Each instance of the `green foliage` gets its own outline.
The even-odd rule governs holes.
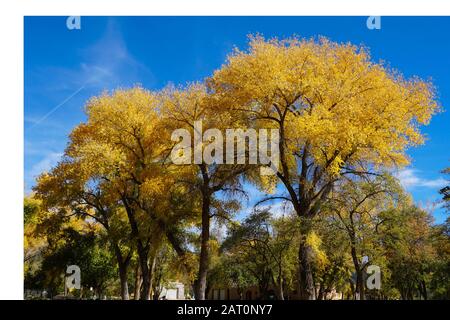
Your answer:
[[[92,232],[80,232],[70,227],[62,230],[61,244],[43,257],[40,270],[26,281],[26,285],[32,288],[39,287],[48,288],[51,292],[55,293],[64,286],[64,276],[67,266],[72,265],[76,265],[80,267],[81,273],[81,283],[85,292],[89,292],[91,286],[98,295],[105,294],[109,283],[113,280],[117,272],[115,265],[110,252],[102,239]]]
[[[386,257],[388,261],[387,265],[391,273],[391,280],[393,285],[399,292],[403,299],[430,298],[428,293],[430,281],[433,275],[433,267],[436,257],[436,251],[433,245],[433,239],[431,223],[431,218],[428,213],[414,206],[411,206],[400,209],[393,209],[383,213],[384,222],[380,227],[380,239],[383,243]]]
[[[250,278],[259,287],[262,298],[267,298],[269,287],[272,285],[278,289],[278,297],[281,298],[281,293],[289,290],[293,290],[295,286],[294,282],[296,272],[297,250],[294,244],[298,238],[297,229],[297,218],[292,215],[285,217],[274,218],[269,210],[264,210],[260,211],[256,211],[244,220],[243,224],[237,224],[229,230],[229,234],[222,245],[222,249],[226,257],[225,262],[233,261],[240,266],[232,268],[236,273],[235,280],[241,286],[244,284],[239,280],[241,275],[251,273],[252,277],[248,277],[247,282]],[[241,270],[241,265],[247,270],[243,271]]]

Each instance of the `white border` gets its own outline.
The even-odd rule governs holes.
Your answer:
[[[1,41],[0,74],[1,80],[0,85],[2,89],[0,125],[1,149],[0,165],[2,169],[1,173],[0,194],[1,205],[0,214],[0,299],[22,299],[23,295],[23,192],[24,188],[23,169],[23,67],[23,17],[16,6],[15,11],[1,9],[2,13],[0,20],[0,37]]]
[[[148,1],[142,0],[99,0],[95,1],[83,0],[74,1],[70,0],[21,0],[22,13],[26,15],[81,15],[187,15],[312,15],[360,15],[364,16],[375,15],[395,15],[399,16],[414,15],[450,15],[450,5],[444,0],[393,0],[296,0],[172,0]]]
[[[417,0],[373,0],[369,1],[357,0],[313,0],[309,1],[289,0],[226,0],[222,1],[202,0],[172,0],[160,1],[128,0],[124,1],[112,0],[99,0],[95,1],[81,0],[23,0],[7,1],[3,0],[0,21],[1,50],[0,71],[2,92],[1,99],[2,114],[0,121],[2,158],[0,157],[2,171],[0,187],[1,206],[0,235],[0,299],[23,299],[23,188],[23,38],[23,16],[28,15],[189,15],[208,15],[238,15],[242,16],[269,15],[360,15],[364,16],[375,15],[450,15],[450,6],[444,0],[427,0],[426,2]]]

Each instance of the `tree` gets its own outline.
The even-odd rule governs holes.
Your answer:
[[[101,238],[94,232],[88,230],[80,231],[70,228],[62,229],[64,242],[60,246],[45,257],[42,263],[42,270],[48,271],[52,270],[59,276],[57,281],[61,285],[64,278],[60,276],[64,274],[68,265],[76,265],[80,267],[81,273],[81,285],[85,289],[78,293],[82,295],[91,288],[99,298],[105,294],[108,284],[113,278],[116,273],[110,252],[103,244]]]
[[[385,174],[372,179],[362,179],[358,181],[352,180],[344,180],[337,184],[332,192],[327,204],[348,237],[350,251],[356,277],[354,295],[357,300],[365,300],[365,279],[364,274],[369,261],[363,261],[363,256],[371,257],[372,262],[377,251],[377,232],[380,225],[384,222],[383,218],[378,214],[390,207],[395,200],[402,196],[402,192],[401,188],[391,176]]]
[[[436,252],[437,257],[434,261],[433,269],[433,273],[429,287],[432,292],[432,298],[437,299],[450,299],[450,218],[447,218],[443,224],[434,226],[432,232],[432,244]]]
[[[436,252],[433,246],[431,222],[432,220],[431,216],[423,210],[411,205],[401,208],[387,210],[382,216],[384,221],[379,228],[388,261],[388,266],[391,271],[391,280],[400,293],[402,299],[407,299],[411,300],[418,296],[428,300],[429,285],[433,266],[436,256]]]
[[[238,225],[231,229],[227,238],[222,245],[225,254],[235,254],[241,263],[245,265],[257,281],[262,298],[268,298],[269,285],[273,284],[277,290],[277,298],[284,301],[285,284],[289,285],[293,283],[292,279],[295,268],[292,246],[296,233],[294,232],[296,224],[295,217],[288,217],[272,218],[270,211],[255,211],[240,225]]]
[[[32,196],[25,198],[24,212],[26,224],[25,229],[25,251],[31,253],[25,256],[25,289],[46,289],[51,297],[56,294],[62,286],[62,276],[66,271],[67,266],[73,264],[80,266],[83,274],[83,285],[88,288],[91,286],[97,289],[100,293],[104,291],[106,285],[112,278],[112,273],[117,272],[111,260],[110,249],[105,243],[105,234],[101,233],[95,221],[87,221],[67,213],[67,207],[52,211],[46,210],[41,200],[37,199]]]
[[[198,273],[195,288],[195,295],[197,300],[204,300],[207,287],[207,278],[210,256],[210,230],[211,218],[216,217],[226,219],[239,208],[238,202],[229,197],[243,192],[240,177],[247,169],[246,165],[237,164],[233,165],[223,165],[219,162],[209,163],[204,159],[204,154],[208,154],[207,148],[218,143],[223,149],[223,141],[219,141],[220,130],[226,128],[231,119],[225,119],[218,114],[212,115],[209,97],[205,86],[197,83],[189,85],[185,88],[168,87],[160,94],[165,126],[173,131],[183,129],[189,133],[189,137],[177,136],[176,138],[186,139],[190,147],[192,138],[194,143],[194,155],[191,154],[191,150],[175,150],[174,152],[190,152],[179,156],[187,158],[183,166],[179,167],[177,171],[178,175],[177,183],[186,185],[191,189],[196,190],[200,198],[200,218],[201,222],[200,253]],[[202,143],[203,137],[201,130],[213,129],[215,134]],[[216,151],[209,151],[209,156],[223,158],[223,154],[219,155]],[[196,159],[197,153],[201,153],[201,160]],[[197,128],[196,123],[201,123],[202,129]],[[220,198],[216,197],[220,192],[224,196]],[[170,150],[173,155],[173,144]],[[200,141],[195,139],[198,134]]]
[[[265,40],[258,36],[251,38],[248,50],[232,52],[225,64],[204,82],[177,87],[169,86],[157,92],[137,87],[106,92],[90,100],[86,106],[87,119],[72,131],[62,160],[48,172],[39,177],[33,194],[24,199],[25,288],[49,288],[52,295],[61,289],[61,275],[68,262],[81,265],[86,285],[93,286],[100,296],[110,288],[118,292],[117,272],[122,299],[129,299],[129,283],[136,299],[158,298],[162,288],[175,278],[193,286],[196,299],[204,299],[212,286],[234,286],[242,298],[244,287],[257,285],[262,298],[268,298],[272,285],[279,299],[290,298],[286,295],[298,283],[301,299],[328,299],[336,291],[355,298],[440,298],[449,296],[449,271],[448,222],[435,226],[427,213],[414,206],[395,180],[386,173],[408,163],[406,149],[424,142],[420,130],[439,109],[431,83],[415,78],[405,79],[396,71],[372,61],[366,49],[348,44],[338,44],[325,39],[309,40],[295,38]],[[251,184],[267,194],[257,204],[255,212],[242,221],[232,221]],[[383,289],[376,292],[365,290],[365,256],[383,269]],[[271,164],[250,143],[254,135],[260,148],[263,134],[259,129],[273,129],[272,140],[262,142],[270,151]],[[292,214],[276,217],[259,204],[282,201],[293,208]],[[211,226],[226,224],[228,231],[225,241]],[[448,187],[441,191],[444,202],[448,201]],[[355,285],[348,281],[353,270],[355,275]],[[259,164],[249,160],[256,152]],[[273,175],[263,174],[269,165]],[[279,162],[274,154],[279,148]]]
[[[208,287],[215,287],[236,288],[240,300],[245,299],[244,290],[247,288],[258,284],[257,280],[249,269],[247,265],[238,254],[221,254],[219,257],[218,262],[213,266],[208,274]]]
[[[154,261],[154,270],[153,293],[153,299],[158,300],[163,288],[165,287],[167,288],[170,284],[169,280],[177,279],[180,268],[176,254],[171,246],[167,243],[163,243],[163,244],[160,248],[156,254],[156,258]]]
[[[99,97],[92,98],[87,105],[86,110],[88,118],[86,123],[80,125],[74,129],[70,136],[71,140],[66,152],[66,156],[80,164],[81,169],[90,181],[94,180],[105,193],[123,206],[128,220],[131,236],[136,245],[142,276],[142,299],[150,299],[151,285],[152,279],[149,258],[152,241],[161,237],[162,231],[156,221],[166,204],[165,199],[167,189],[171,186],[169,180],[171,176],[164,176],[164,168],[161,164],[163,146],[161,142],[165,140],[164,131],[160,125],[156,99],[155,95],[139,87],[127,90],[117,90],[111,94],[106,93]]]
[[[349,44],[338,44],[322,38],[318,41],[293,38],[285,40],[274,39],[267,41],[259,36],[251,38],[248,51],[236,51],[228,57],[227,63],[208,80],[209,89],[217,98],[215,105],[218,110],[228,110],[232,115],[256,121],[256,127],[279,128],[280,161],[277,176],[286,189],[285,198],[292,202],[295,211],[302,220],[300,229],[302,236],[299,242],[300,290],[304,299],[315,299],[314,281],[312,273],[312,252],[306,241],[308,234],[312,232],[312,218],[321,213],[321,207],[336,182],[344,176],[363,175],[382,166],[403,165],[407,163],[405,148],[424,142],[419,130],[419,125],[428,123],[432,115],[439,111],[431,84],[416,78],[406,80],[400,74],[372,61],[366,49]]]
[[[350,254],[348,236],[345,230],[340,223],[328,215],[316,216],[314,223],[315,234],[316,239],[314,242],[314,236],[310,241],[313,245],[314,250],[316,257],[316,262],[314,266],[314,276],[318,285],[317,296],[317,300],[325,300],[331,297],[333,291],[342,293],[343,297],[351,295],[347,293],[350,291],[349,281],[353,267],[352,259]]]
[[[102,185],[97,176],[92,176],[84,170],[82,164],[68,157],[53,168],[50,173],[44,173],[37,179],[37,184],[34,188],[37,197],[41,199],[46,208],[67,216],[66,210],[58,210],[62,208],[67,208],[71,215],[76,215],[84,219],[92,219],[102,227],[104,228],[117,262],[121,286],[121,296],[123,300],[129,300],[128,285],[128,269],[133,251],[133,243],[130,243],[130,233],[129,229],[124,222],[124,212],[123,208],[119,206],[116,199],[102,189]]]
[[[32,196],[24,197],[24,270],[25,274],[33,271],[33,267],[34,263],[39,257],[45,249],[46,245],[45,239],[37,235],[37,229],[39,222],[43,215],[42,202]]]

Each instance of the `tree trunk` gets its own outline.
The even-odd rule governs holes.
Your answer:
[[[149,264],[150,268],[149,269],[149,287],[148,300],[151,300],[151,293],[153,286],[154,273],[155,269],[156,261],[156,253],[150,255]]]
[[[147,250],[144,249],[140,241],[138,241],[138,254],[141,271],[142,277],[142,290],[140,300],[150,300],[150,294],[151,290],[150,285],[150,270],[148,264],[148,254]]]
[[[361,268],[357,255],[356,249],[354,245],[352,245],[351,250],[351,254],[356,274],[355,295],[355,299],[358,300],[365,300],[365,285],[364,280],[363,271]],[[354,240],[352,240],[352,243],[354,243]]]
[[[136,264],[135,277],[135,282],[134,295],[134,299],[136,300],[140,300],[140,294],[142,278],[140,267],[140,264],[138,263]]]
[[[133,237],[136,239],[137,247],[138,258],[141,270],[142,278],[142,289],[141,300],[150,300],[150,291],[151,293],[150,283],[148,261],[149,247],[148,245],[144,245],[139,233],[138,224],[135,218],[135,213],[133,209],[129,204],[127,199],[124,195],[121,200],[125,207],[130,225]]]
[[[323,285],[320,285],[319,291],[318,293],[317,300],[327,300],[325,299],[324,298],[324,290]]]
[[[209,250],[210,228],[210,196],[206,190],[203,191],[202,216],[201,245],[198,278],[197,278],[195,298],[198,300],[205,300],[206,286],[207,277],[209,261]]]
[[[277,288],[278,292],[277,296],[278,294],[278,300],[284,300],[283,284],[283,280],[281,276],[278,276],[278,281],[277,281],[278,283]]]
[[[299,288],[300,298],[303,300],[316,300],[316,292],[314,283],[312,267],[313,263],[313,248],[309,245],[306,242],[307,237],[310,233],[312,229],[311,222],[311,218],[307,217],[303,212],[298,215],[303,218],[301,224],[301,234],[299,248]]]
[[[119,263],[119,274],[120,282],[121,296],[122,300],[129,300],[128,281],[128,275],[127,268],[128,266],[123,263]]]
[[[300,286],[299,290],[301,299],[306,300],[314,300],[316,299],[312,268],[313,258],[313,250],[310,245],[306,244],[304,239],[300,240],[299,257],[299,272]]]
[[[121,296],[122,300],[129,300],[128,281],[128,268],[130,259],[128,258],[124,259],[121,251],[117,243],[113,242],[114,251],[115,253],[118,265],[119,273],[120,284]]]
[[[237,292],[239,296],[239,300],[243,300],[243,289],[241,287],[237,287]]]
[[[420,289],[421,294],[425,301],[426,300],[428,299],[427,293],[427,290],[425,280],[421,280],[420,286],[421,290]]]
[[[141,265],[142,271],[142,280],[141,289],[140,300],[150,300],[150,295],[149,276],[149,271],[148,266],[147,266],[142,267]]]
[[[358,298],[358,300],[365,300],[365,289],[364,282],[363,271],[362,270],[358,270],[357,272],[356,287],[356,291]]]

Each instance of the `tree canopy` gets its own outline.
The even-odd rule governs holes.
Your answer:
[[[51,288],[55,293],[61,289],[61,275],[68,264],[80,265],[86,286],[93,287],[98,297],[107,294],[125,299],[158,299],[164,286],[175,280],[182,281],[190,294],[201,300],[209,298],[214,287],[234,287],[244,300],[246,287],[258,287],[258,298],[269,299],[274,291],[277,299],[384,298],[449,298],[448,225],[435,225],[427,212],[416,206],[393,175],[395,171],[409,163],[407,149],[426,142],[421,130],[440,109],[432,83],[415,77],[407,79],[399,72],[373,60],[367,48],[347,43],[336,43],[325,38],[313,39],[292,38],[267,40],[258,35],[250,37],[247,50],[235,49],[221,67],[203,81],[179,86],[170,85],[160,90],[148,90],[140,86],[106,92],[89,100],[85,107],[87,120],[74,128],[61,161],[49,171],[40,175],[31,195],[24,200],[26,288]],[[229,129],[249,130],[272,129],[279,131],[279,140],[263,141],[263,131],[254,131],[260,147],[279,151],[278,163],[253,163],[247,159],[253,153],[249,137],[225,142]],[[368,262],[381,268],[383,283],[381,289],[366,288]],[[265,193],[253,208],[244,208],[252,196],[252,187]],[[282,202],[288,210],[284,215],[276,210]],[[189,148],[179,148],[180,139],[189,142]],[[241,142],[245,149],[239,153],[233,145]],[[261,168],[272,167],[273,175],[264,174]],[[227,147],[231,142],[232,154],[219,153]],[[440,191],[445,202],[448,198],[446,188]],[[211,230],[216,225],[222,233]]]

